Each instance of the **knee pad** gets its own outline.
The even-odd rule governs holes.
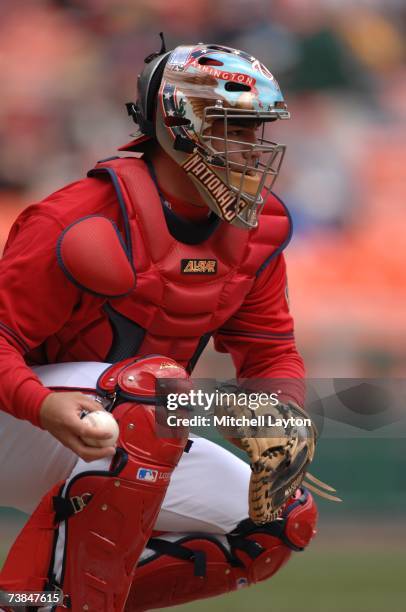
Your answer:
[[[288,561],[293,551],[302,551],[316,534],[317,510],[311,494],[303,487],[287,505],[281,517],[277,520],[262,526],[257,526],[249,519],[242,521],[235,530],[226,536],[203,534],[170,534],[150,539],[147,545],[147,554],[138,564],[125,608],[126,612],[138,612],[177,605],[198,599],[202,599],[230,592],[270,578]]]
[[[178,463],[188,438],[158,438],[155,432],[155,381],[160,375],[160,364],[171,362],[173,366],[171,377],[187,378],[186,372],[171,360],[158,357],[150,357],[125,364],[116,364],[103,373],[98,382],[98,391],[108,396],[114,395],[114,406],[112,411],[120,429],[116,454],[113,460],[105,459],[89,464],[79,460],[70,477],[52,497],[53,507],[49,505],[50,495],[47,496],[47,526],[54,521],[51,550],[44,550],[40,568],[27,567],[24,576],[21,571],[14,590],[27,590],[33,576],[43,577],[45,560],[49,560],[46,583],[35,582],[37,590],[62,590],[64,597],[63,606],[78,610],[84,609],[95,612],[117,612],[123,610],[138,559],[151,533],[168,486],[171,473]],[[8,561],[9,567],[17,568],[23,555],[30,556],[28,544],[33,545],[33,541],[27,537],[33,526],[34,513],[21,535],[20,546],[11,550]],[[5,573],[0,575],[0,585],[3,589],[11,583],[6,564]],[[49,547],[50,537],[41,545]],[[41,537],[37,529],[37,543]]]

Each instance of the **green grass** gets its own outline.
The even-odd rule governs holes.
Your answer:
[[[267,582],[224,596],[171,608],[173,612],[262,612],[403,612],[406,608],[405,554],[396,548],[392,550],[373,549],[369,547],[368,551],[345,550],[333,551],[319,550],[315,547],[303,554],[296,554],[287,566],[278,574]]]

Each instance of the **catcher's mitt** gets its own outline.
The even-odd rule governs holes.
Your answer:
[[[306,412],[293,403],[261,406],[255,410],[232,402],[225,406],[223,402],[217,411],[218,415],[231,417],[227,423],[232,427],[223,431],[223,435],[248,454],[252,472],[249,490],[249,516],[257,524],[263,524],[274,520],[279,516],[286,501],[292,496],[302,483],[305,477],[313,483],[304,482],[307,488],[328,499],[335,501],[342,501],[324,490],[335,492],[333,488],[325,484],[306,472],[314,456],[317,437],[316,429]],[[247,392],[229,385],[222,388],[221,392],[242,394]],[[244,423],[240,425],[242,416]],[[318,485],[323,491],[313,485]]]

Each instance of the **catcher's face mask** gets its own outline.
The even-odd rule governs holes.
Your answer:
[[[222,177],[224,182],[234,197],[234,202],[230,212],[235,215],[231,222],[242,227],[255,228],[267,194],[271,190],[279,171],[285,151],[285,146],[269,141],[264,137],[265,127],[265,122],[259,120],[248,111],[229,109],[224,109],[216,107],[205,107],[204,118],[199,135],[199,139],[209,153],[205,158],[217,175]]]
[[[265,122],[290,118],[285,103],[276,80],[266,67],[253,57],[241,51],[220,46],[199,44],[195,46],[184,46],[176,48],[167,58],[158,95],[155,127],[157,140],[165,150],[185,171],[197,188],[208,206],[222,219],[242,228],[248,229],[256,227],[267,193],[272,188],[283,159],[285,146],[267,141],[264,136]]]

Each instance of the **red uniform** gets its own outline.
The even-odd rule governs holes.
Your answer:
[[[217,229],[213,219],[193,224],[183,221],[170,212],[163,215],[161,204],[151,212],[151,199],[158,198],[156,188],[143,162],[131,159],[109,163],[119,173],[124,164],[133,164],[144,183],[134,187],[134,195],[126,200],[127,215],[123,217],[123,202],[117,201],[117,191],[107,175],[94,175],[57,191],[42,202],[26,209],[13,226],[0,267],[0,405],[5,410],[38,426],[40,405],[48,393],[27,365],[73,361],[114,361],[135,354],[163,353],[191,369],[210,336],[214,336],[217,350],[231,353],[239,377],[256,378],[303,378],[303,361],[295,348],[293,325],[286,298],[286,273],[281,244],[267,245],[260,242],[268,239],[266,234],[250,243],[245,262],[239,263],[239,272],[233,276],[233,248],[237,252],[237,239],[253,234],[222,223]],[[138,286],[126,296],[112,299],[86,291],[68,280],[56,256],[57,242],[68,226],[89,215],[100,216],[114,221],[124,239],[138,278]],[[216,306],[206,294],[215,286],[215,279],[196,274],[189,275],[183,293],[171,288],[159,295],[159,279],[149,271],[150,262],[159,257],[158,248],[178,249],[176,266],[181,258],[184,239],[190,246],[186,253],[204,257],[210,245],[224,244],[218,258],[219,276],[223,275],[221,294],[224,305],[209,324],[205,313]],[[139,329],[138,346],[123,349],[117,342],[114,317],[133,321],[132,335]],[[302,403],[301,386],[290,395],[296,402]],[[145,206],[147,229],[142,227],[141,210],[136,207]],[[264,262],[259,274],[251,273],[256,261]],[[172,280],[169,260],[167,278]],[[276,198],[269,205],[281,206]],[[254,280],[247,279],[248,269]],[[165,217],[172,236],[165,226]],[[140,200],[135,207],[135,195]],[[132,247],[127,243],[132,235]],[[185,226],[189,233],[185,239]],[[148,238],[152,245],[148,251]]]
[[[295,379],[282,388],[281,401],[303,402],[303,363],[296,350],[286,294],[286,273],[282,252],[291,237],[290,218],[282,202],[269,191],[278,173],[286,147],[254,136],[253,122],[290,118],[282,94],[272,74],[258,60],[243,52],[216,45],[187,46],[166,53],[164,43],[160,52],[149,56],[138,83],[139,100],[126,106],[143,135],[123,150],[133,150],[152,136],[179,167],[210,209],[205,212],[169,199],[160,191],[152,167],[137,158],[112,158],[98,165],[84,180],[66,187],[23,213],[13,227],[1,265],[0,288],[0,407],[38,426],[41,403],[48,392],[28,366],[35,364],[87,361],[114,363],[98,377],[97,391],[115,388],[111,407],[121,432],[115,457],[94,462],[91,468],[80,458],[57,490],[44,497],[11,550],[0,583],[5,590],[61,588],[65,607],[94,610],[139,612],[223,593],[269,578],[287,561],[292,551],[302,550],[314,535],[317,512],[309,492],[300,490],[283,506],[279,520],[258,525],[249,519],[237,517],[230,532],[206,522],[211,532],[188,533],[185,538],[176,530],[149,539],[171,477],[187,439],[163,444],[154,431],[155,410],[149,401],[155,394],[155,381],[169,365],[186,381],[211,336],[218,350],[232,354],[238,378]],[[229,497],[231,506],[247,497],[249,468],[224,450],[236,467],[229,481],[238,486]],[[208,471],[197,481],[202,492],[211,465],[196,453],[196,464]],[[21,427],[41,432],[2,413],[10,429]],[[227,83],[237,64],[245,83]],[[243,133],[229,131],[230,124],[242,119]],[[210,64],[225,68],[211,75]],[[193,479],[177,472],[186,485]],[[214,485],[211,492],[216,497],[222,486]],[[151,394],[141,393],[147,380]],[[241,144],[236,152],[226,142]],[[27,557],[27,549],[41,552]],[[224,132],[216,135],[222,120]]]

